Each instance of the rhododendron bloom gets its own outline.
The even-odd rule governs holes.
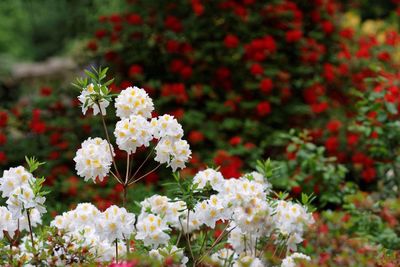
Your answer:
[[[151,124],[143,117],[139,115],[133,115],[128,118],[125,118],[117,122],[114,133],[116,137],[116,142],[119,148],[129,153],[135,153],[137,148],[142,146],[149,147],[150,142],[153,138]]]
[[[86,88],[83,89],[80,96],[78,96],[78,100],[81,102],[82,106],[82,111],[85,115],[89,107],[93,109],[93,114],[96,115],[101,112],[102,116],[106,114],[106,109],[110,103],[109,101],[105,99],[95,100],[95,97],[92,95],[100,94],[98,95],[103,96],[104,94],[102,90],[99,90],[99,93],[96,93],[94,89],[94,85],[93,84],[89,84]]]
[[[14,231],[17,230],[17,225],[16,221],[14,221],[11,213],[6,207],[0,206],[0,240],[3,239],[3,231],[7,232],[12,236],[14,235]]]
[[[121,92],[115,100],[116,115],[121,118],[127,118],[133,115],[140,115],[146,118],[151,118],[151,113],[154,109],[154,105],[152,99],[150,98],[145,90],[137,87],[129,87],[121,91]]]
[[[86,182],[91,179],[95,182],[97,177],[102,181],[104,177],[108,176],[113,159],[114,153],[113,148],[109,145],[107,141],[100,138],[89,138],[83,142],[80,149],[76,153],[74,160],[76,163],[75,167],[79,176],[83,177]]]
[[[12,168],[8,169],[10,170],[5,170],[3,174],[3,177],[0,178],[0,191],[2,191],[2,197],[8,197],[10,196],[12,191],[13,191],[18,187],[25,185],[29,185],[30,182],[33,182],[34,178],[31,173],[28,172],[24,167],[20,166]]]
[[[150,245],[156,248],[162,244],[166,244],[170,238],[170,236],[164,232],[170,230],[165,221],[159,216],[151,214],[142,214],[138,216],[138,221],[136,227],[137,231],[135,239],[142,240],[146,246]]]

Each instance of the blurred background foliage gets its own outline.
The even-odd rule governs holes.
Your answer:
[[[5,56],[20,60],[43,60],[49,57],[62,54],[67,52],[75,41],[85,37],[90,33],[94,23],[98,20],[98,15],[113,12],[118,12],[122,11],[124,0],[105,1],[101,0],[2,0],[0,3],[0,52],[1,56]]]

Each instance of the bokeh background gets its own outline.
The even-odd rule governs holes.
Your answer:
[[[270,181],[278,190],[285,191],[295,198],[303,192],[315,194],[317,227],[302,248],[312,255],[316,266],[397,266],[395,252],[400,248],[399,225],[400,213],[398,163],[398,146],[400,142],[398,70],[400,57],[399,30],[400,1],[280,0],[263,1],[251,0],[181,0],[177,1],[129,0],[104,1],[100,0],[1,0],[0,5],[0,171],[24,163],[24,156],[34,156],[47,163],[38,172],[46,178],[46,186],[51,190],[48,218],[72,207],[78,202],[91,201],[101,209],[120,202],[122,188],[110,179],[94,184],[85,183],[76,175],[72,159],[81,142],[89,136],[103,136],[99,118],[82,115],[77,98],[79,94],[70,84],[90,66],[110,67],[109,75],[116,78],[111,87],[115,93],[129,86],[141,86],[152,96],[159,112],[173,114],[181,123],[193,152],[192,160],[181,176],[189,177],[205,166],[218,167],[226,178],[237,178],[245,171],[253,169],[257,160],[270,158],[279,168],[279,177]],[[172,176],[168,169],[162,169],[134,187],[128,196],[131,210],[137,209],[133,202],[162,189],[162,184]],[[140,151],[135,155],[138,166],[147,153]],[[107,121],[111,132],[116,122],[111,113]],[[126,155],[117,152],[118,164],[124,165]],[[381,93],[377,102],[374,93]]]

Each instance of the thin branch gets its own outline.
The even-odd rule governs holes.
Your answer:
[[[114,157],[111,143],[107,127],[105,121],[105,117],[103,113],[102,112],[100,105],[98,101],[96,101],[96,103],[99,109],[101,117],[103,127],[109,147],[110,152],[114,168],[116,172],[118,177],[120,178],[121,176],[117,167]],[[118,179],[119,183],[121,180],[122,179]]]
[[[209,249],[200,257],[199,258],[196,262],[196,264],[200,264],[204,257],[205,257],[209,254],[216,245],[231,232],[236,228],[236,226],[231,229],[228,231],[225,230],[229,227],[229,223],[227,223],[227,224],[223,231],[220,235],[213,243]]]
[[[158,165],[153,169],[140,177],[133,181],[128,181],[128,186],[129,186],[137,182],[151,173],[157,170],[161,165],[160,163],[159,165]]]
[[[134,179],[136,175],[137,175],[140,170],[148,160],[153,151],[154,151],[155,147],[155,145],[148,154],[145,159],[138,168],[135,172],[129,179],[130,180]]]

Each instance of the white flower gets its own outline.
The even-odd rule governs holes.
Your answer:
[[[247,255],[241,255],[239,259],[234,263],[232,267],[264,267],[265,265],[259,258]]]
[[[230,266],[230,264],[228,263],[234,262],[238,257],[234,250],[227,248],[223,248],[211,255],[211,259],[213,263],[218,264],[218,266]]]
[[[78,99],[82,104],[82,110],[83,114],[86,114],[88,108],[92,108],[93,110],[93,114],[96,115],[100,112],[104,115],[106,114],[106,108],[107,108],[109,104],[109,100],[103,99],[99,100],[99,106],[93,99],[93,94],[99,94],[101,96],[105,95],[104,94],[101,89],[98,93],[94,92],[94,86],[91,82],[85,89],[83,89]],[[99,108],[100,105],[100,110]]]
[[[295,259],[301,259],[309,261],[312,259],[310,257],[301,253],[293,253],[293,254],[288,256],[284,259],[282,260],[281,267],[296,267]]]
[[[170,199],[168,197],[159,195],[154,195],[148,198],[147,198],[140,203],[140,204],[142,208],[142,212],[152,213],[163,216],[165,215],[169,207],[169,203]]]
[[[153,101],[148,95],[145,90],[137,87],[128,87],[119,94],[115,101],[116,115],[121,118],[127,118],[133,115],[140,115],[147,118],[151,118],[151,113],[154,109]]]
[[[44,206],[45,198],[39,196],[35,196],[30,186],[24,185],[19,187],[12,191],[9,198],[6,202],[8,206],[8,210],[12,213],[14,219],[19,219],[23,214],[21,213],[27,209],[36,208],[41,214],[47,212]]]
[[[159,139],[168,137],[168,138],[177,140],[182,138],[183,136],[183,131],[182,127],[174,117],[170,115],[166,114],[155,119],[154,117],[151,121],[151,125],[153,129],[153,134],[155,138]]]
[[[170,236],[164,232],[170,230],[165,221],[160,216],[151,214],[142,214],[138,216],[138,221],[136,227],[137,232],[135,238],[138,240],[142,240],[146,246],[150,245],[156,248],[162,244],[166,244],[170,238]]]
[[[3,231],[5,231],[9,233],[12,238],[16,229],[17,231],[17,224],[15,220],[13,220],[11,212],[9,212],[7,208],[2,206],[0,208],[0,240],[3,239]]]
[[[264,190],[265,191],[269,191],[267,190],[271,189],[271,185],[267,180],[262,174],[255,171],[252,172],[244,175],[244,177],[249,178],[251,177],[255,182],[261,184]]]
[[[233,220],[244,232],[259,236],[264,234],[264,230],[269,231],[273,226],[273,221],[271,215],[273,210],[272,209],[265,200],[257,198],[252,198],[245,201],[240,205],[233,209]]]
[[[117,239],[125,239],[130,237],[134,230],[134,226],[135,218],[134,214],[128,213],[125,208],[119,208],[118,206],[112,205],[107,210],[103,212],[102,217],[100,221],[101,235],[110,241],[113,241]]]
[[[184,249],[180,249],[175,246],[170,246],[172,247],[169,247],[154,249],[149,252],[149,256],[150,256],[155,259],[157,259],[160,263],[164,263],[165,258],[171,257],[174,261],[174,263],[180,262],[178,263],[180,264],[174,264],[175,267],[176,266],[181,267],[185,267],[189,259],[184,255],[183,250]]]
[[[182,140],[174,141],[169,138],[165,138],[160,140],[155,149],[156,153],[155,161],[161,163],[167,163],[175,172],[177,168],[184,168],[186,163],[191,157],[191,151],[189,145],[186,140]]]
[[[221,173],[210,168],[199,172],[194,176],[193,180],[193,184],[197,184],[197,188],[199,189],[203,189],[206,185],[208,182],[214,190],[220,191],[223,183],[224,179]]]
[[[276,205],[274,219],[276,222],[276,226],[282,235],[288,236],[288,243],[287,243],[291,250],[296,250],[296,244],[300,243],[303,240],[302,237],[304,231],[304,227],[313,224],[314,220],[311,213],[307,213],[306,208],[298,204],[282,200],[279,200]]]
[[[217,221],[226,219],[225,216],[224,208],[221,203],[216,196],[211,196],[210,200],[205,200],[201,202],[196,204],[195,209],[195,216],[203,223],[212,228],[215,228],[215,225]]]
[[[186,203],[182,201],[171,201],[168,203],[168,207],[166,212],[164,218],[171,226],[176,228],[180,228],[180,224],[179,219],[187,215],[187,211]]]
[[[281,200],[277,202],[275,218],[277,222],[278,229],[280,230],[282,234],[287,235],[294,232],[302,233],[305,225],[310,225],[314,223],[314,220],[311,213],[307,213],[306,209],[302,206],[296,203],[288,201]]]
[[[31,225],[33,228],[41,224],[42,222],[41,213],[35,208],[29,210]],[[19,219],[19,228],[22,232],[22,230],[26,230],[29,231],[29,223],[26,213],[27,215],[27,211],[25,211]]]
[[[246,250],[246,248],[251,248],[255,246],[257,240],[257,236],[247,234],[240,229],[241,228],[237,226],[233,223],[232,222],[229,226],[229,228],[230,232],[228,238],[228,242],[232,247],[236,253],[240,254]]]
[[[89,138],[83,142],[80,149],[78,150],[74,159],[76,163],[76,169],[79,176],[83,177],[85,181],[92,179],[95,181],[98,176],[101,182],[108,174],[112,163],[113,157],[115,155],[113,149],[108,143],[107,141],[100,138]],[[110,146],[112,148],[110,153]]]
[[[10,196],[11,192],[15,190],[16,188],[21,186],[24,185],[29,185],[29,182],[33,182],[34,178],[31,173],[28,172],[24,167],[20,166],[13,168],[8,169],[10,170],[5,170],[3,174],[3,177],[0,178],[0,191],[2,191],[2,196],[3,198],[8,197]]]
[[[114,134],[116,138],[116,142],[119,148],[129,153],[135,153],[137,148],[142,146],[149,147],[150,142],[153,138],[152,134],[152,130],[149,122],[143,117],[139,115],[133,115],[128,118],[124,118],[117,122]]]

